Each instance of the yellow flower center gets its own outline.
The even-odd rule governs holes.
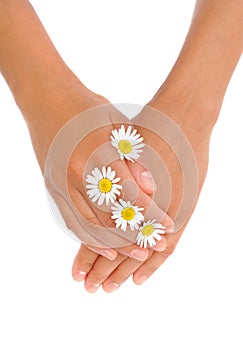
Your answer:
[[[144,236],[150,236],[154,231],[154,227],[151,225],[146,225],[141,231]]]
[[[98,184],[98,189],[99,187],[100,192],[105,193],[106,193],[110,192],[112,188],[112,184],[111,180],[108,179],[108,178],[104,178],[100,180]]]
[[[128,221],[132,220],[135,216],[135,212],[133,208],[128,207],[128,208],[123,209],[121,212],[121,214],[124,220]]]
[[[132,152],[132,144],[127,140],[121,140],[120,142],[119,140],[118,147],[123,154],[128,154]]]

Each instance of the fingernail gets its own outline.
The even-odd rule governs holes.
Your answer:
[[[134,250],[130,253],[130,257],[131,257],[137,260],[142,261],[146,260],[148,256],[148,252],[144,250],[140,249],[136,249]]]
[[[162,220],[162,223],[165,227],[166,225],[166,232],[170,233],[174,232],[175,228],[175,224],[173,220],[166,214]]]
[[[106,291],[109,292],[113,292],[119,288],[119,284],[117,283],[111,282],[107,284],[106,287]]]
[[[152,175],[147,171],[145,171],[140,174],[141,183],[142,182],[146,187],[146,188],[151,189],[152,192],[154,189],[154,185],[155,187]]]
[[[100,253],[100,254],[110,260],[114,260],[116,258],[116,254],[108,250],[102,250]]]
[[[79,282],[84,280],[86,276],[86,272],[79,271],[78,273],[77,271],[74,275],[74,279]]]
[[[90,284],[86,286],[87,291],[91,293],[93,293],[97,291],[100,286],[100,284],[94,283],[95,284]]]
[[[145,282],[148,278],[148,276],[146,275],[141,275],[140,277],[136,278],[136,282],[137,284],[141,284]]]
[[[175,233],[175,226],[167,228],[166,229],[166,233]]]
[[[157,244],[152,248],[156,251],[159,252],[163,252],[165,250],[166,246],[166,242],[164,241],[159,241],[161,242],[157,242]]]
[[[150,173],[151,172],[145,171],[141,173],[141,177],[145,179],[146,180],[152,181],[153,179]]]

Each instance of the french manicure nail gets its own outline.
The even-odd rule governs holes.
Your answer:
[[[141,177],[147,180],[148,180],[152,181],[153,179],[150,173],[151,172],[145,171],[141,173]]]
[[[165,227],[166,225],[166,231],[168,227],[169,230],[170,229],[171,229],[175,228],[175,224],[173,220],[166,214],[162,220],[162,223]]]
[[[153,179],[153,178],[150,172],[146,171],[145,171],[140,174],[140,176],[141,182],[148,188],[152,190],[154,190],[155,185]]]
[[[88,292],[93,293],[97,291],[100,286],[100,284],[94,283],[92,284],[90,284],[86,286],[86,287],[88,291]]]
[[[110,260],[114,260],[116,258],[116,254],[108,250],[102,250],[100,253],[100,254]]]
[[[107,284],[106,287],[106,288],[108,292],[112,292],[118,289],[119,288],[119,284],[114,282],[111,282]]]
[[[130,258],[131,257],[137,260],[142,261],[146,260],[148,256],[148,255],[147,251],[145,251],[141,249],[137,249],[133,250],[130,254]]]
[[[80,271],[78,273],[77,271],[74,275],[74,279],[79,282],[84,280],[86,276],[86,272]]]
[[[174,226],[172,227],[166,228],[166,233],[175,233],[175,227]]]
[[[157,242],[156,246],[153,247],[154,251],[161,252],[163,252],[164,251],[166,247],[166,243],[165,242],[158,244]]]
[[[141,284],[145,282],[148,278],[148,276],[146,275],[142,275],[140,276],[136,279],[136,283],[139,284]]]

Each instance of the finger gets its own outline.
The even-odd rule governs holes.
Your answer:
[[[110,261],[103,257],[99,257],[88,274],[87,275],[85,279],[84,287],[88,292],[93,293],[97,291],[100,286],[109,275],[115,270],[117,266],[119,266],[121,262],[125,260],[127,258],[123,255],[119,254],[115,260],[111,261]]]
[[[173,252],[180,237],[183,231],[184,230],[181,230],[175,234],[167,236],[167,245],[166,249],[162,252],[153,252],[153,255],[135,271],[133,275],[133,279],[134,283],[138,284],[142,284],[144,282],[162,265]]]
[[[92,251],[83,245],[82,244],[75,258],[72,269],[72,274],[73,278],[77,281],[83,281],[88,273],[92,268],[96,260],[98,259],[99,255],[96,253]]]
[[[77,239],[78,239],[77,233],[81,234],[83,238],[87,237],[88,240],[89,236],[88,232],[86,232],[84,228],[76,216],[69,204],[64,197],[56,192],[53,192],[52,195],[57,205],[61,215],[64,220],[65,223],[67,228],[67,233],[73,236]],[[98,249],[100,248],[95,249],[95,248],[90,246],[89,248],[95,252],[106,257],[107,258],[111,260],[116,259],[114,258],[118,255],[117,254],[116,250],[110,248]],[[89,215],[93,215],[95,214],[91,211],[86,210],[86,214]],[[80,201],[82,205],[83,199],[81,197]]]
[[[135,163],[129,163],[129,168],[131,171],[131,172],[133,175],[136,182],[143,191],[148,194],[152,194],[153,193],[155,188],[155,184],[152,176],[150,172],[143,166],[137,162],[133,162]]]
[[[86,245],[89,249],[106,258],[110,260],[114,260],[117,256],[117,251],[115,249],[109,248],[104,248],[96,247],[88,245]]]
[[[110,164],[109,163],[110,169],[114,170],[116,174],[118,174],[120,181],[119,183],[123,186],[122,193],[124,201],[130,201],[134,205],[143,208],[143,214],[149,219],[156,219],[169,229],[174,226],[173,220],[161,209],[158,206],[149,195],[143,192],[137,185],[132,173],[131,172],[125,161],[115,161]],[[103,208],[103,202],[97,205],[94,201],[93,210],[99,218],[102,223],[104,227],[114,228],[114,221],[111,217],[110,212],[107,212],[106,208]],[[80,184],[78,190],[82,193],[85,198],[86,195],[87,201],[91,201],[90,200],[84,190],[84,185]],[[100,160],[92,160],[95,164],[92,166],[96,167],[95,165],[98,161],[97,171],[103,167],[99,164]],[[127,235],[127,236],[129,240],[129,235]]]
[[[103,283],[102,286],[105,292],[112,292],[119,288],[140,266],[144,263],[131,259],[132,258],[128,258],[121,262],[120,264],[107,278]],[[153,252],[151,249],[148,256],[152,256]]]

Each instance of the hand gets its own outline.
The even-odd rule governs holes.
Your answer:
[[[150,251],[148,259],[144,263],[135,261],[120,254],[112,262],[108,262],[106,259],[95,254],[92,255],[88,252],[86,247],[82,246],[74,262],[73,269],[74,279],[81,280],[85,279],[85,286],[88,291],[95,292],[101,284],[105,291],[110,292],[116,289],[133,273],[133,279],[136,284],[141,284],[169,257],[174,250],[178,241],[184,230],[190,216],[187,216],[183,225],[175,234],[166,234],[166,247],[162,252]],[[199,181],[198,188],[195,199],[197,200],[206,174],[208,155],[208,145],[212,127],[211,123],[199,125],[196,115],[198,111],[193,108],[187,114],[187,120],[179,112],[184,109],[184,100],[179,101],[176,109],[172,102],[174,92],[167,93],[166,87],[163,92],[151,101],[149,105],[155,109],[165,111],[173,116],[173,120],[181,129],[189,141],[197,161]],[[139,131],[143,136],[149,146],[156,151],[166,164],[170,176],[171,184],[171,199],[168,213],[174,218],[181,203],[184,189],[184,175],[179,162],[173,149],[152,131],[145,128],[140,127]],[[145,112],[140,113],[137,117],[132,120],[134,124],[147,125],[147,121],[152,119],[145,107]],[[158,191],[163,190],[163,185],[155,190]],[[158,129],[158,124],[150,127],[153,128]],[[201,131],[204,127],[204,132]]]

